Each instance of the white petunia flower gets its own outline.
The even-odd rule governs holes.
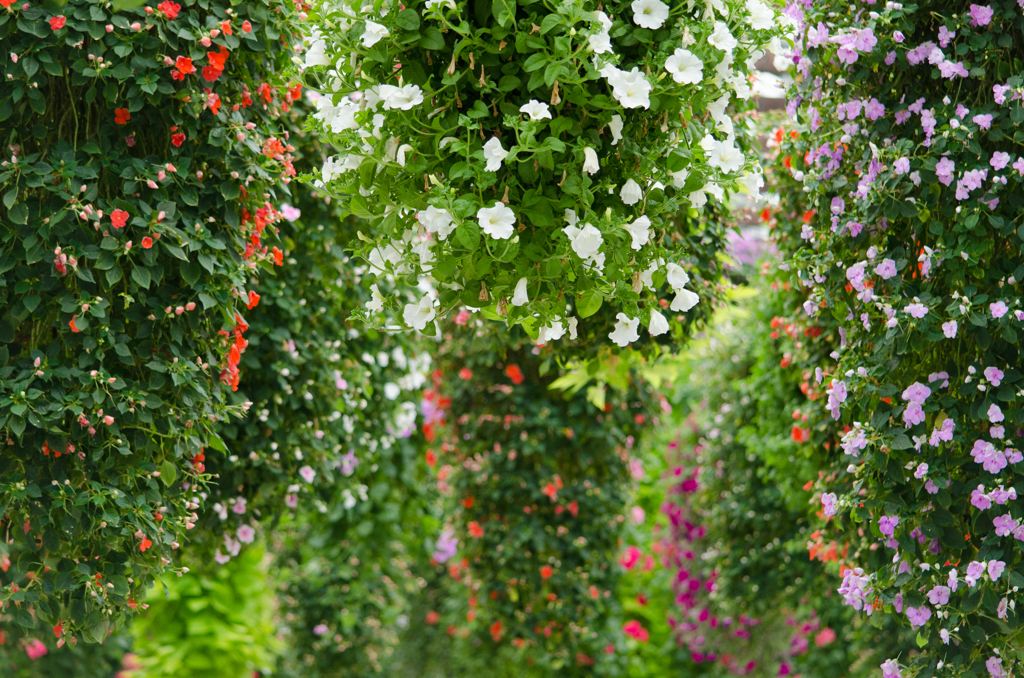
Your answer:
[[[708,182],[703,188],[702,190],[710,194],[720,201],[724,199],[724,188],[715,182]]]
[[[403,316],[405,323],[419,331],[424,330],[427,324],[433,321],[436,315],[432,299],[429,295],[426,295],[417,303],[406,304],[403,310]]]
[[[658,336],[669,331],[669,325],[665,317],[658,311],[652,309],[648,327],[649,333],[653,336]]]
[[[365,22],[365,30],[361,37],[364,47],[371,47],[385,37],[389,35],[387,28],[380,24],[369,20]]]
[[[670,310],[677,312],[685,312],[689,310],[699,302],[699,296],[695,293],[686,289],[679,289],[676,295],[670,306]]]
[[[591,13],[600,24],[602,28],[602,31],[606,32],[609,31],[613,24],[612,20],[608,17],[606,13],[598,10]]]
[[[634,13],[633,19],[635,24],[643,28],[652,29],[658,29],[664,24],[669,15],[669,6],[658,0],[633,0],[631,7]]]
[[[642,246],[648,243],[650,236],[650,232],[651,220],[646,216],[642,216],[633,222],[625,225],[625,229],[629,232],[632,237],[631,249],[640,250]]]
[[[703,189],[699,189],[690,193],[688,198],[694,208],[699,208],[703,206],[707,203],[707,197]]]
[[[639,202],[643,197],[641,187],[632,179],[628,179],[620,191],[620,197],[625,205],[631,206]]]
[[[564,218],[567,222],[569,226],[575,227],[578,222],[578,217],[574,209],[565,208],[564,213]]]
[[[510,238],[514,232],[515,214],[509,207],[500,202],[496,202],[492,208],[480,208],[477,213],[477,218],[480,226],[484,233],[496,239],[502,240]]]
[[[735,172],[742,168],[745,159],[743,153],[733,145],[732,140],[728,140],[721,142],[715,142],[714,148],[710,151],[708,159],[708,164],[713,167],[719,168],[722,172],[727,174]]]
[[[583,172],[587,174],[593,174],[600,170],[599,160],[595,149],[588,147],[583,148],[584,156]]]
[[[379,291],[377,283],[375,283],[370,286],[371,292],[371,299],[365,303],[365,306],[368,311],[375,312],[383,309],[383,297]]]
[[[522,306],[529,302],[527,286],[528,288],[528,282],[526,277],[519,278],[519,280],[515,288],[511,301],[514,306]]]
[[[664,260],[659,259],[652,262],[650,266],[641,275],[641,281],[645,287],[653,291],[654,290],[653,279],[653,274],[659,270],[660,266],[664,264]]]
[[[745,175],[738,180],[738,183],[743,186],[754,199],[760,199],[760,188],[764,186],[764,177],[762,173],[758,172],[754,172]]]
[[[756,30],[768,30],[774,27],[776,19],[775,14],[769,7],[759,0],[747,0],[746,7],[750,14],[748,21],[751,27]]]
[[[622,138],[623,121],[620,115],[613,115],[608,125],[613,137],[612,145],[616,145]]]
[[[689,172],[686,168],[677,172],[672,172],[671,174],[673,181],[673,186],[678,189],[683,189],[689,176]]]
[[[581,229],[574,226],[567,226],[562,229],[569,239],[573,251],[582,259],[587,260],[598,252],[603,242],[603,237],[600,231],[591,224],[587,224]]]
[[[673,79],[676,83],[687,84],[693,84],[700,83],[703,78],[703,62],[697,57],[686,49],[676,49],[674,53],[665,61],[665,69],[671,74]]]
[[[538,343],[548,343],[559,339],[565,334],[566,330],[564,323],[556,320],[549,325],[540,328],[538,334]]]
[[[503,148],[500,140],[496,137],[493,137],[485,143],[483,147],[483,151],[484,157],[487,162],[485,170],[491,172],[495,172],[500,169],[503,161],[508,156],[508,152]]]
[[[689,276],[682,267],[674,263],[669,263],[666,267],[666,280],[671,287],[676,291],[683,289],[690,280]]]
[[[532,100],[519,108],[520,112],[528,115],[534,121],[545,119],[552,119],[548,103],[543,103],[536,100]]]
[[[711,36],[709,36],[708,41],[712,46],[725,52],[730,55],[738,44],[737,40],[733,37],[725,23],[720,21],[715,21],[714,30]]]
[[[325,41],[321,38],[313,41],[306,53],[305,62],[305,68],[320,66],[330,66],[331,64],[325,53],[326,46]]]
[[[379,92],[385,110],[410,110],[415,106],[421,104],[424,100],[422,91],[418,86],[409,84],[399,87],[391,85],[380,85]]]
[[[417,212],[416,217],[420,223],[428,233],[436,234],[439,240],[445,240],[448,236],[456,227],[452,215],[446,210],[437,208],[431,205],[425,210]]]
[[[578,318],[574,317],[570,317],[567,321],[569,336],[571,340],[576,340],[577,336]]]
[[[606,30],[598,33],[592,34],[588,37],[588,44],[595,54],[601,54],[605,53],[614,54],[610,39],[610,35]]]
[[[397,161],[400,166],[404,167],[406,164],[406,157],[408,153],[414,151],[414,147],[409,144],[403,144],[398,147],[396,155]]]
[[[614,329],[607,337],[620,347],[625,347],[639,339],[638,329],[640,320],[639,318],[630,319],[625,313],[619,312],[616,317],[617,321]]]
[[[613,95],[623,108],[635,108],[642,107],[646,109],[650,109],[650,102],[649,95],[653,86],[635,66],[630,73],[616,69],[611,75],[606,77],[613,90]]]

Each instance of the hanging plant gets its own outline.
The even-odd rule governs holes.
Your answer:
[[[412,302],[382,297],[360,317],[379,324],[380,313],[390,313],[400,325],[422,331],[461,304],[483,309],[490,318],[523,325],[531,337],[546,341],[571,341],[588,332],[585,320],[607,304],[617,321],[610,332],[601,324],[602,341],[624,347],[639,340],[641,326],[654,337],[670,331],[669,319],[661,312],[683,313],[699,302],[692,278],[714,277],[716,252],[700,248],[700,236],[680,227],[678,218],[737,188],[756,193],[763,182],[754,155],[743,152],[742,133],[726,110],[752,96],[748,76],[763,47],[784,33],[772,9],[759,0],[701,6],[645,0],[609,4],[431,0],[407,4],[334,5],[320,9],[305,61],[307,85],[323,93],[309,123],[338,149],[312,179],[346,201],[347,210],[372,222],[357,251],[381,274],[431,276],[436,287]]]

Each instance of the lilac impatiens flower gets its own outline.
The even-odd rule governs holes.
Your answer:
[[[844,596],[844,604],[852,606],[857,612],[865,608],[870,614],[870,607],[867,603],[867,596],[872,590],[870,576],[866,576],[863,569],[858,567],[845,570],[842,584],[837,592]]]
[[[958,324],[956,320],[952,320],[946,322],[942,324],[942,328],[944,336],[951,339],[956,337],[957,332],[958,328]]]
[[[919,319],[924,317],[928,313],[929,308],[920,303],[915,302],[907,305],[903,310],[913,317]]]
[[[821,498],[824,515],[831,517],[836,515],[838,513],[837,496],[835,493],[824,493]]]
[[[990,114],[980,114],[976,115],[972,118],[972,122],[978,125],[980,129],[984,130],[988,130],[991,126],[994,117]]]
[[[972,561],[968,566],[965,575],[965,580],[969,587],[974,587],[979,579],[982,577],[985,571],[985,562]]]
[[[923,404],[925,401],[932,393],[931,389],[927,386],[918,382],[915,382],[906,389],[902,394],[902,398],[906,401],[919,404]]]
[[[901,670],[896,660],[892,659],[887,659],[880,667],[883,672],[883,678],[902,678]]]
[[[446,527],[438,538],[435,544],[436,549],[432,555],[433,559],[439,563],[444,563],[448,560],[456,555],[457,551],[458,541],[451,529]]]
[[[994,319],[1003,318],[1009,310],[1008,306],[1001,300],[991,303],[989,307],[991,314]]]
[[[970,7],[971,25],[977,27],[988,25],[991,21],[995,11],[989,6],[980,6],[976,4],[971,4]]]
[[[948,187],[953,182],[953,173],[955,169],[955,163],[951,160],[943,156],[936,165],[935,170],[938,181]]]
[[[950,588],[946,586],[936,585],[927,593],[927,597],[932,605],[943,605],[948,603],[950,594]]]
[[[875,271],[883,280],[887,280],[897,275],[897,270],[895,261],[889,258],[885,258],[876,266]]]
[[[984,369],[983,373],[986,379],[994,386],[999,386],[1004,375],[1003,371],[993,366],[989,366]]]
[[[894,531],[899,522],[899,516],[883,516],[879,518],[879,529],[882,534],[887,537],[894,537]]]
[[[908,607],[906,611],[907,616],[913,628],[923,626],[932,615],[930,610],[927,606],[923,605],[920,607]]]

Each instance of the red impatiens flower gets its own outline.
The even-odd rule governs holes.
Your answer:
[[[262,96],[266,104],[270,104],[272,100],[273,94],[273,88],[267,83],[265,82],[260,84],[256,91],[258,95]]]
[[[64,27],[66,23],[66,18],[63,16],[55,16],[49,19],[49,25],[53,31],[58,31]]]
[[[144,249],[150,249],[153,245],[153,239],[149,236],[145,236],[142,240],[141,244]]]
[[[436,454],[433,449],[428,449],[425,454],[425,460],[428,466],[432,468],[436,467],[437,458]]]
[[[229,36],[233,35],[232,27],[230,21],[222,21],[220,25],[220,29],[224,34]]]
[[[242,24],[242,29],[244,33],[249,33],[252,31],[252,27],[251,23],[247,20],[245,20]]]
[[[540,568],[540,574],[543,579],[549,579],[553,574],[553,568],[549,565],[545,565]]]
[[[493,623],[489,628],[491,634],[494,641],[497,642],[501,639],[503,632],[503,623],[499,620]]]
[[[166,0],[157,6],[158,10],[163,13],[168,20],[174,20],[178,17],[181,7],[178,3],[172,2],[170,0]]]
[[[259,304],[260,299],[260,295],[253,291],[250,291],[248,297],[247,308],[251,310]]]
[[[177,56],[175,63],[175,69],[172,73],[172,78],[176,80],[183,81],[186,75],[196,72],[196,68],[193,64],[192,59],[182,56]]]
[[[481,538],[484,534],[484,530],[477,521],[472,521],[466,526],[471,536],[475,538]]]
[[[110,216],[111,224],[115,229],[119,229],[125,227],[127,220],[131,214],[121,209],[116,209],[111,212]]]
[[[115,110],[115,123],[119,125],[126,125],[130,118],[130,113],[127,108],[119,108]]]
[[[204,108],[209,108],[214,115],[218,114],[222,103],[219,95],[211,91],[208,91],[206,104],[204,104]]]
[[[274,159],[284,154],[285,149],[282,143],[276,138],[272,137],[265,142],[263,146],[263,154],[268,158]]]
[[[513,384],[518,385],[524,381],[525,377],[522,371],[518,366],[513,364],[506,367],[504,371],[506,376],[507,376],[512,380]]]
[[[275,264],[279,266],[283,266],[283,253],[280,249],[275,246],[273,249],[273,253]]]
[[[176,147],[180,147],[186,139],[186,134],[178,132],[172,135],[171,140],[172,144]]]
[[[73,333],[77,333],[81,330],[76,326],[75,320],[78,316],[76,315],[75,314],[69,322],[69,326]]]
[[[799,443],[806,442],[810,439],[810,430],[798,427],[800,426],[794,425],[791,431],[791,436],[794,441]]]
[[[440,615],[435,611],[429,611],[426,616],[426,623],[429,625],[436,625],[440,619]]]
[[[0,0],[0,7],[7,9],[13,4],[14,0]]]
[[[144,552],[152,546],[152,541],[146,537],[144,535],[140,544],[140,551]]]
[[[472,371],[466,367],[462,367],[458,373],[460,378],[464,380],[468,380],[472,378]]]

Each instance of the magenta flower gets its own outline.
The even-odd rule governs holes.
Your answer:
[[[965,575],[965,579],[969,587],[974,587],[979,579],[983,576],[985,569],[985,565],[983,562],[973,561],[968,565]]]
[[[988,562],[988,568],[987,568],[990,579],[994,582],[996,581],[1005,569],[1005,562],[997,560],[993,560]]]
[[[312,631],[314,635],[318,636],[322,636],[328,633],[330,628],[323,624],[319,624],[314,627]]]
[[[972,458],[977,463],[982,464],[983,468],[987,471],[994,474],[999,472],[1007,466],[1007,461],[1006,456],[991,443],[978,438],[975,442],[971,451]]]
[[[282,215],[287,221],[292,222],[296,221],[301,215],[301,210],[286,203],[283,203],[280,211]]]
[[[988,25],[991,21],[995,11],[989,6],[980,6],[972,3],[970,6],[971,25],[977,27]]]
[[[925,401],[932,393],[931,389],[923,384],[915,382],[906,389],[902,394],[902,398],[906,401],[919,404],[923,404]]]
[[[972,491],[971,498],[971,504],[980,510],[986,510],[992,506],[992,501],[989,495],[984,492],[984,485],[978,485],[978,487]]]
[[[255,529],[248,525],[242,525],[236,530],[236,535],[239,542],[247,544],[253,542],[256,534]]]
[[[1019,522],[1014,519],[1011,515],[1007,514],[1005,515],[996,517],[993,521],[996,535],[1000,537],[1009,535],[1013,533],[1019,525]],[[997,561],[992,561],[990,564],[990,572],[992,564]]]
[[[953,180],[953,172],[955,168],[955,163],[951,160],[943,156],[936,165],[935,170],[937,179],[946,186],[949,186]]]
[[[312,483],[316,475],[316,473],[310,466],[306,465],[299,469],[299,475],[308,483]]]
[[[923,423],[925,420],[925,413],[920,403],[914,402],[910,402],[903,412],[902,417],[907,428]]]

